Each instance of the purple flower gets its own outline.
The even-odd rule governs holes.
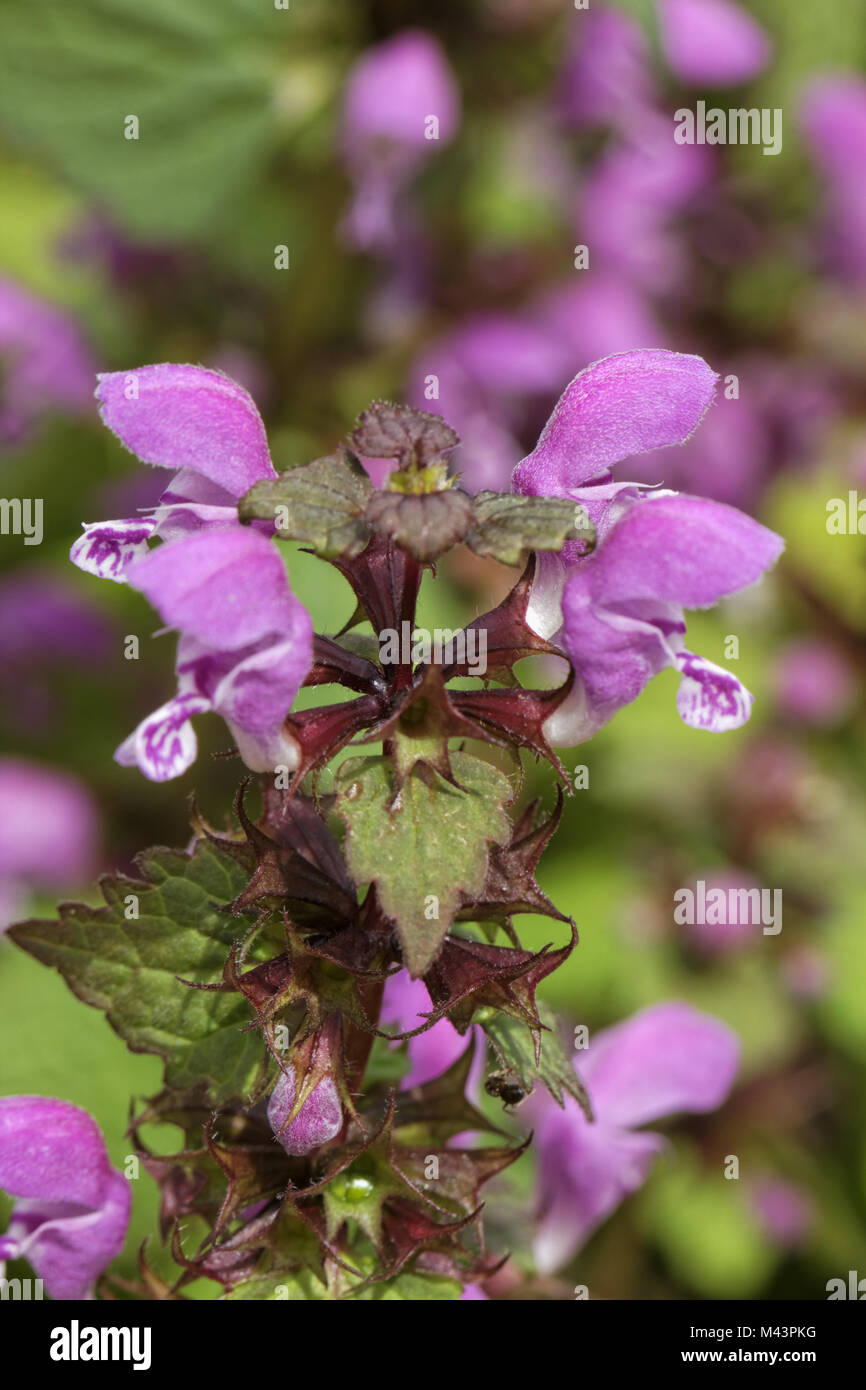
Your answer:
[[[14,282],[0,277],[0,365],[2,369],[2,389],[0,393],[0,447],[19,443],[27,434],[33,421],[47,409],[57,409],[69,413],[81,413],[89,408],[94,371],[89,352],[74,321],[66,314],[32,295]]]
[[[830,726],[842,720],[850,711],[856,695],[855,681],[849,665],[835,646],[818,638],[805,638],[789,644],[778,653],[774,675],[777,702],[788,717],[806,724],[817,726]]]
[[[200,368],[165,364],[101,377],[98,391],[104,422],[146,463],[178,470],[151,517],[88,526],[70,556],[82,568],[140,589],[157,609],[168,626],[179,630],[177,695],[145,719],[114,755],[124,765],[137,764],[148,779],[162,781],[181,775],[196,757],[196,740],[190,719],[212,709],[226,719],[244,761],[254,772],[297,766],[298,748],[282,727],[312,661],[312,622],[307,612],[292,594],[281,557],[262,530],[243,527],[237,521],[237,500],[258,480],[275,476],[260,415],[247,392],[223,375]],[[165,543],[150,551],[149,537],[157,536]]]
[[[103,578],[125,583],[127,566],[147,552],[150,537],[171,540],[203,527],[223,526],[236,520],[236,501],[257,481],[275,476],[262,420],[251,397],[244,389],[219,372],[193,366],[166,363],[100,376],[96,394],[102,419],[128,449],[146,463],[175,471],[175,475],[150,515],[85,525],[84,533],[73,546],[69,556],[78,567]]]
[[[672,139],[669,117],[648,110],[624,139],[611,146],[590,171],[578,190],[575,210],[579,239],[591,248],[593,265],[654,294],[661,292],[682,295],[688,268],[682,236],[676,226],[677,219],[709,189],[716,163],[712,148],[695,145],[677,146]]]
[[[668,64],[679,79],[690,85],[728,86],[750,80],[765,68],[771,57],[771,48],[767,35],[751,16],[731,0],[657,0],[661,45]]]
[[[761,1228],[775,1243],[784,1248],[790,1248],[801,1244],[814,1224],[814,1206],[807,1192],[798,1185],[777,1177],[767,1175],[754,1180],[748,1192],[749,1203],[753,1214]]]
[[[86,789],[68,774],[20,759],[4,758],[0,760],[0,931],[15,919],[22,907],[27,890],[34,888],[61,890],[76,886],[89,877],[98,854],[99,834],[97,811]]]
[[[298,766],[298,746],[282,727],[312,660],[312,624],[309,614],[291,592],[281,556],[266,536],[238,524],[201,531],[152,551],[128,567],[128,582],[147,596],[168,625],[181,631],[177,657],[178,694],[144,720],[114,754],[121,765],[137,765],[148,778],[161,782],[182,774],[195,759],[197,747],[191,717],[213,709],[225,719],[247,766],[261,772]]]
[[[866,190],[862,177],[866,151],[866,80],[846,74],[820,79],[810,84],[802,99],[801,120],[805,135],[825,182],[825,238],[829,259],[841,276],[859,285],[866,283]]]
[[[624,123],[629,124],[652,106],[655,100],[647,40],[639,24],[618,10],[594,6],[576,18],[571,30],[571,40],[559,83],[556,105],[564,122],[580,129],[600,125],[618,126]]]
[[[561,556],[542,557],[528,612],[529,623],[540,634],[557,638],[577,674],[574,691],[544,727],[550,741],[568,746],[591,737],[662,669],[672,666],[682,673],[677,707],[685,723],[717,732],[738,727],[750,717],[752,697],[734,676],[684,647],[684,608],[704,608],[756,581],[780,554],[781,538],[727,505],[674,493],[645,494],[636,483],[613,481],[611,466],[629,455],[681,442],[690,436],[712,401],[717,377],[702,359],[658,349],[617,354],[589,367],[568,384],[532,452],[516,468],[512,484],[518,493],[570,497],[596,525],[598,542],[592,555],[582,555],[577,542],[566,545]]]
[[[289,1070],[281,1074],[271,1095],[268,1107],[268,1119],[275,1136],[289,1155],[300,1157],[337,1136],[343,1125],[343,1114],[336,1086],[331,1076],[325,1076],[315,1087],[301,1106],[296,1116],[287,1124],[296,1099],[296,1084],[293,1072]]]
[[[649,1007],[623,1023],[602,1032],[578,1059],[578,1067],[589,1094],[595,1118],[590,1124],[576,1102],[567,1096],[563,1111],[547,1096],[536,1093],[526,1102],[535,1132],[538,1151],[539,1225],[535,1245],[536,1260],[542,1272],[551,1272],[567,1262],[591,1233],[627,1195],[637,1190],[646,1179],[654,1156],[665,1146],[662,1136],[637,1130],[638,1126],[676,1112],[702,1113],[716,1109],[725,1099],[733,1082],[739,1059],[739,1041],[725,1025],[683,1003],[670,1002]]]
[[[355,195],[343,228],[348,240],[357,248],[388,254],[400,245],[400,228],[397,213],[399,195],[429,155],[452,139],[459,123],[459,96],[447,62],[437,41],[421,30],[407,30],[368,50],[361,57],[348,77],[343,105],[341,139],[344,159],[355,186]]]
[[[0,1239],[0,1260],[25,1258],[55,1300],[80,1300],[92,1297],[94,1280],[122,1249],[130,1212],[131,1194],[127,1180],[111,1166],[100,1129],[86,1112],[63,1100],[32,1096],[0,1097],[0,1187],[16,1199],[8,1231]]]
[[[461,445],[456,462],[462,473],[462,484],[471,491],[508,486],[505,479],[522,452],[516,437],[528,399],[538,396],[549,399],[563,374],[563,342],[543,323],[535,324],[529,316],[487,313],[470,317],[452,333],[429,348],[414,366],[407,394],[417,408],[440,412],[460,435]]]
[[[409,1071],[401,1082],[401,1089],[409,1089],[440,1076],[463,1054],[470,1042],[470,1035],[461,1036],[449,1021],[443,1018],[427,1031],[408,1041]],[[413,980],[404,969],[389,977],[386,983],[381,1014],[382,1018],[401,1032],[407,1032],[425,1023],[424,1014],[429,1014],[433,1007],[423,980]]]

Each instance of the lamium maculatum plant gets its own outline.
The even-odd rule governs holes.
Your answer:
[[[542,1141],[541,1267],[554,1267],[646,1172],[659,1138],[631,1130],[674,1109],[707,1110],[722,1101],[736,1070],[736,1042],[720,1024],[670,1004],[592,1043],[585,1088],[536,989],[576,948],[576,926],[539,888],[535,869],[561,818],[562,786],[546,811],[522,798],[522,758],[545,759],[567,791],[568,779],[555,749],[585,742],[666,666],[680,671],[679,715],[697,730],[725,731],[747,720],[753,699],[736,678],[686,647],[684,609],[705,607],[757,580],[779,555],[780,539],[730,506],[613,479],[612,466],[631,455],[685,441],[711,405],[717,377],[700,358],[649,349],[608,358],[579,374],[564,391],[534,450],[516,469],[511,493],[466,493],[448,466],[458,437],[442,417],[376,401],[332,454],[276,475],[257,408],[244,390],[216,371],[166,364],[101,377],[97,393],[104,422],[142,461],[173,472],[155,510],[141,517],[87,525],[71,556],[81,568],[140,590],[177,634],[177,692],[121,742],[115,757],[159,782],[179,776],[197,756],[193,720],[210,710],[222,715],[244,768],[230,820],[215,828],[193,806],[191,845],[142,853],[136,876],[103,879],[104,907],[63,904],[58,921],[27,921],[10,931],[17,945],[60,972],[78,998],[102,1010],[130,1049],[163,1057],[164,1087],[135,1113],[130,1131],[161,1194],[160,1232],[180,1273],[168,1280],[142,1251],[140,1297],[181,1298],[191,1281],[209,1278],[231,1299],[475,1298],[509,1253],[484,1244],[483,1187],[525,1151],[531,1123]],[[116,1251],[127,1205],[88,1118],[24,1098],[0,1115],[0,1180],[20,1199],[2,1253],[20,1253],[64,1184],[26,1168],[27,1115],[68,1125],[67,1160],[79,1141],[99,1158],[85,1198],[102,1217],[70,1243],[31,1240],[35,1268],[46,1243],[57,1297],[89,1288]],[[422,573],[457,544],[516,568],[508,597],[459,632],[429,637],[415,627]],[[358,607],[343,630],[319,633],[289,585],[281,541],[300,542],[349,581]],[[555,941],[534,952],[523,948],[515,921],[523,912],[549,916]],[[534,655],[562,674],[552,688],[526,688],[515,667]],[[293,710],[300,687],[338,684],[348,698]],[[151,1152],[143,1131],[163,1123],[184,1136],[177,1153]],[[443,1049],[428,1048],[419,1080],[416,1049],[437,1036]]]

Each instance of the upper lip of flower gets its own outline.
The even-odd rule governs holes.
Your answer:
[[[95,1278],[121,1249],[129,1218],[131,1196],[128,1182],[110,1164],[104,1141],[96,1123],[86,1112],[67,1102],[39,1096],[9,1096],[0,1098],[0,1187],[19,1200],[13,1209],[11,1225],[4,1244],[4,1258],[26,1256],[54,1299],[88,1298]]]

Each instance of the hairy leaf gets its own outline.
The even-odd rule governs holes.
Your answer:
[[[571,500],[552,497],[528,497],[482,491],[474,499],[475,523],[465,540],[477,554],[490,556],[506,564],[515,565],[522,563],[530,551],[559,551],[568,540],[583,540],[589,548],[594,544],[595,530],[585,513]]]
[[[539,1033],[523,1022],[500,1012],[492,1012],[479,1020],[492,1044],[502,1068],[488,1075],[486,1088],[490,1094],[499,1095],[507,1105],[517,1104],[533,1091],[537,1081],[541,1081],[559,1105],[564,1106],[563,1093],[568,1093],[580,1104],[589,1119],[593,1118],[588,1096],[564,1049],[553,1015],[542,1004],[539,1008],[539,1017],[546,1030]]]
[[[165,1059],[165,1085],[176,1088],[203,1086],[212,1105],[237,1097],[247,1098],[262,1068],[263,1048],[257,1033],[240,1031],[250,1022],[249,1008],[239,996],[195,989],[181,979],[210,983],[220,979],[230,944],[248,928],[251,918],[236,920],[225,908],[244,887],[244,869],[214,845],[198,840],[193,854],[160,848],[143,853],[136,862],[142,880],[106,876],[101,885],[106,907],[62,904],[58,921],[30,921],[13,928],[9,934],[18,945],[44,963],[58,969],[78,999],[105,1011],[108,1021],[133,1052],[156,1053]]]
[[[479,895],[487,874],[489,843],[506,844],[510,834],[510,821],[504,809],[513,793],[507,777],[491,764],[459,752],[450,757],[455,786],[430,767],[414,769],[397,792],[388,759],[351,759],[340,768],[336,809],[347,824],[346,851],[348,865],[357,884],[376,882],[382,909],[396,924],[406,965],[414,977],[423,974],[436,955],[464,894]]]
[[[362,515],[373,488],[368,476],[357,458],[346,449],[340,449],[332,455],[315,460],[308,465],[288,470],[277,478],[260,481],[240,500],[239,513],[241,520],[247,522],[256,519],[276,520],[278,537],[305,542],[324,558],[339,556],[350,557],[359,553],[368,542],[370,530]]]

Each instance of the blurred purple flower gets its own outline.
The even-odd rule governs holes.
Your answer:
[[[633,454],[684,441],[698,425],[714,396],[716,376],[702,359],[659,349],[616,354],[580,372],[562,394],[533,452],[518,465],[513,478],[514,490],[528,495],[570,497],[596,527],[598,543],[591,555],[583,555],[579,542],[566,543],[561,555],[541,556],[527,619],[542,636],[556,637],[577,673],[574,691],[545,725],[546,736],[554,743],[571,746],[592,736],[663,668],[674,667],[682,675],[676,707],[690,726],[717,732],[738,727],[750,717],[752,698],[736,677],[686,649],[684,608],[703,608],[755,582],[780,554],[782,540],[750,518],[721,503],[674,493],[643,494],[637,483],[613,481],[611,465]]]
[[[814,81],[806,87],[801,100],[801,124],[825,184],[825,206],[824,210],[826,249],[831,263],[841,276],[858,285],[866,284],[866,186],[862,174],[866,157],[866,80],[849,74],[839,74]]]
[[[745,82],[759,74],[771,59],[771,46],[765,31],[741,6],[729,0],[656,0],[660,26],[660,39],[665,58],[674,73],[681,81],[694,86],[704,84],[721,87]]]
[[[340,137],[344,161],[354,184],[354,198],[342,228],[348,241],[357,248],[389,256],[400,245],[401,230],[398,207],[401,194],[414,174],[439,145],[451,141],[458,127],[460,108],[458,92],[444,55],[436,39],[420,30],[407,30],[366,51],[349,74],[345,90]]]
[[[507,487],[507,476],[522,452],[516,436],[529,400],[539,396],[547,399],[561,378],[562,346],[544,325],[535,325],[528,316],[487,313],[470,317],[449,336],[432,345],[414,365],[408,389],[408,400],[419,408],[440,412],[460,435],[461,445],[454,462],[461,472],[463,486],[470,491]]]
[[[95,1279],[122,1249],[132,1201],[128,1182],[110,1163],[101,1132],[89,1114],[66,1101],[34,1096],[9,1096],[0,1098],[0,1187],[16,1199],[9,1228],[0,1239],[0,1260],[26,1258],[53,1300],[92,1299]]]
[[[0,930],[11,923],[22,908],[27,890],[31,888],[61,890],[76,886],[89,877],[97,859],[100,835],[97,810],[86,789],[76,780],[64,772],[16,758],[2,758],[0,762],[0,887],[4,901],[0,913]]]
[[[637,1130],[638,1126],[677,1112],[705,1113],[722,1105],[733,1083],[739,1060],[739,1041],[725,1025],[681,1002],[658,1004],[599,1034],[577,1061],[577,1067],[587,1089],[595,1118],[590,1124],[573,1098],[566,1097],[564,1110],[538,1089],[524,1105],[535,1132],[539,1165],[537,1181],[539,1225],[535,1242],[535,1258],[541,1272],[552,1272],[567,1262],[593,1231],[622,1201],[645,1182],[654,1156],[665,1146],[662,1136]]]
[[[805,1239],[814,1221],[814,1207],[809,1195],[798,1185],[776,1177],[767,1176],[753,1180],[748,1190],[748,1198],[753,1215],[766,1234],[778,1245],[790,1248],[798,1245]]]
[[[856,691],[853,673],[837,648],[830,643],[818,638],[804,638],[786,645],[776,656],[774,679],[777,703],[787,716],[802,723],[817,726],[830,726],[842,720],[851,709]]]
[[[18,444],[27,436],[34,420],[43,413],[54,409],[78,415],[91,409],[95,367],[77,325],[69,315],[34,296],[14,282],[0,276],[0,365],[2,369],[2,388],[0,392],[0,448]]]
[[[104,614],[81,595],[49,574],[35,570],[31,573],[11,572],[0,579],[0,703],[7,732],[39,736],[61,723],[64,711],[57,680],[64,668],[95,666],[107,656],[113,636],[113,626]]]
[[[681,930],[689,942],[708,955],[719,955],[740,950],[761,937],[762,925],[760,909],[754,912],[744,899],[742,908],[737,893],[761,893],[760,885],[749,875],[731,869],[719,872],[704,872],[695,877],[704,884],[705,917],[721,917],[725,920],[699,921],[682,924]],[[723,905],[710,895],[718,893],[725,894]],[[700,901],[696,883],[688,886]],[[760,904],[762,900],[759,895],[753,902]]]
[[[575,206],[577,234],[590,249],[591,263],[654,294],[674,292],[681,297],[686,286],[689,268],[684,237],[675,224],[677,220],[709,187],[717,164],[711,147],[692,145],[677,146],[672,138],[670,120],[665,115],[647,112],[626,137],[608,149],[590,170],[579,187]]]
[[[619,10],[594,5],[572,21],[566,58],[558,83],[556,103],[559,114],[566,124],[581,129],[597,126],[629,126],[655,103],[656,93],[651,73],[648,43],[639,23]]]

